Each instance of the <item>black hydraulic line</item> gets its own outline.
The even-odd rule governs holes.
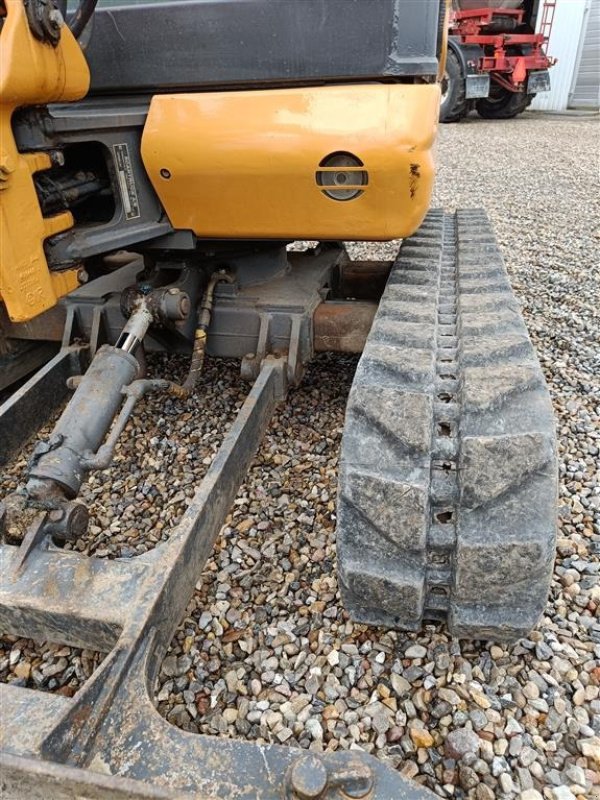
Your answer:
[[[196,385],[203,366],[206,346],[206,331],[198,328],[195,333],[191,363],[188,375],[183,385],[184,391],[188,394],[192,392]]]
[[[74,37],[78,39],[82,33],[90,19],[95,9],[98,0],[80,0],[78,8],[68,21],[68,25]]]
[[[222,269],[212,275],[202,298],[194,340],[192,358],[188,375],[183,385],[186,396],[190,394],[196,386],[204,361],[207,333],[210,323],[212,312],[214,293],[217,283],[222,282],[232,282],[233,278]]]
[[[196,385],[203,366],[205,356],[207,333],[211,319],[215,286],[220,282],[233,282],[233,277],[222,269],[212,274],[202,298],[199,310],[189,371],[183,384],[179,384],[169,381],[166,388],[169,393],[182,399],[189,397],[193,391]]]
[[[75,173],[68,173],[59,177],[41,173],[35,176],[34,180],[43,214],[49,216],[75,207],[93,195],[101,192],[108,187],[108,180],[91,172],[79,171]]]

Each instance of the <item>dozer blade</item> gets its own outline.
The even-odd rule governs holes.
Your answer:
[[[417,233],[405,241],[391,273],[350,392],[342,446],[337,539],[339,572],[344,603],[356,621],[416,631],[428,620],[444,620],[453,635],[468,638],[511,640],[526,634],[537,623],[546,603],[552,570],[556,532],[557,470],[553,413],[544,378],[515,299],[489,221],[483,211],[472,210],[449,214],[433,210]]]

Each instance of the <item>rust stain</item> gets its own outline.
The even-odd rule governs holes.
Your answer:
[[[417,192],[419,181],[421,177],[420,168],[420,164],[416,163],[411,163],[410,165],[409,188],[411,199],[414,199]]]

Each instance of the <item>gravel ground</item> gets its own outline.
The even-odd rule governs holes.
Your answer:
[[[598,448],[600,444],[599,268],[598,125],[592,118],[544,118],[530,114],[514,122],[469,121],[440,129],[436,206],[484,206],[490,214],[553,396],[560,436],[560,504],[558,553],[550,601],[537,630],[514,646],[454,641],[440,628],[430,627],[417,637],[351,624],[340,605],[335,572],[335,504],[337,461],[346,400],[356,363],[352,357],[322,356],[313,363],[303,383],[279,410],[241,490],[162,667],[155,703],[171,722],[191,731],[321,749],[362,748],[433,789],[441,797],[569,800],[600,797],[600,490]],[[91,532],[76,548],[101,557],[136,555],[165,538],[183,510],[194,483],[202,476],[245,394],[235,365],[210,361],[195,399],[188,407],[150,397],[130,424],[133,435],[120,446],[116,465],[88,482],[84,497],[94,512]],[[0,654],[0,679],[72,693],[99,659],[94,654],[4,637]],[[394,249],[389,245],[355,245],[352,251],[362,257],[385,257]],[[0,494],[13,487],[24,469],[26,453],[4,476]],[[179,374],[185,366],[180,359],[156,358],[152,369]]]

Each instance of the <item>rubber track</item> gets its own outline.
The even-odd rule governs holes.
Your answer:
[[[471,210],[448,214],[432,210],[416,234],[404,242],[390,275],[349,395],[341,454],[337,538],[338,566],[343,602],[356,621],[416,631],[428,620],[445,620],[451,633],[459,637],[510,640],[526,634],[536,623],[545,606],[553,564],[556,531],[557,475],[554,421],[549,395],[485,211]]]

